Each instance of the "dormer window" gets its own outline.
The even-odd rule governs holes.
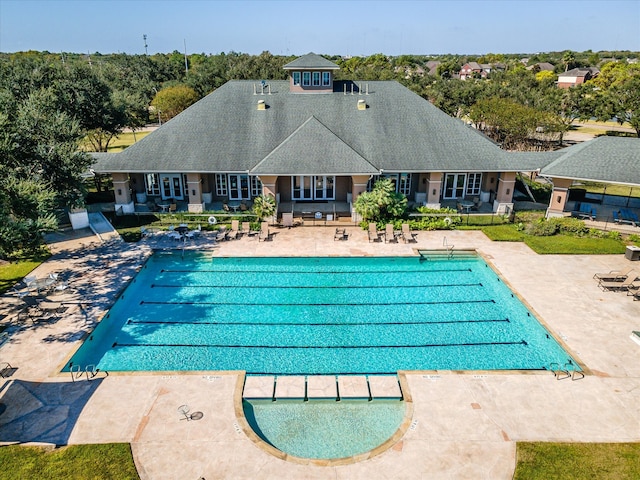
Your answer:
[[[299,86],[300,85],[301,77],[301,73],[298,71],[294,71],[292,75],[293,79],[293,85]]]

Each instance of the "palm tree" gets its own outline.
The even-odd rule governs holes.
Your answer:
[[[259,221],[263,221],[265,218],[273,216],[276,210],[276,203],[275,198],[271,195],[263,195],[255,198],[253,202],[253,213],[257,216]]]

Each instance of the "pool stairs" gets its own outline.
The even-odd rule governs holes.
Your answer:
[[[570,362],[565,364],[562,368],[559,363],[555,362],[550,364],[549,369],[553,374],[556,380],[561,380],[569,378],[573,380],[579,380],[584,378],[585,374],[580,370],[578,370],[574,364]]]
[[[275,375],[273,376],[254,376],[245,378],[245,389],[243,393],[243,398],[252,399],[269,399],[273,402],[280,400],[296,400],[306,402],[312,400],[333,400],[337,402],[344,400],[363,400],[372,401],[376,399],[396,399],[401,401],[405,398],[398,377],[389,375],[379,376],[359,375],[355,376],[345,375],[322,375],[282,376]],[[311,394],[310,383],[323,385],[322,394],[318,395]],[[248,381],[254,384],[258,383],[262,384],[261,394],[256,394],[251,387],[247,387]],[[344,385],[349,382],[356,383],[358,388],[348,387],[341,388],[341,384]],[[270,390],[269,398],[263,394]],[[296,380],[293,389],[291,380]],[[283,387],[279,389],[279,380]]]
[[[101,370],[94,365],[89,365],[85,366],[84,371],[80,365],[71,365],[69,372],[71,373],[72,382],[74,382],[82,377],[82,376],[86,375],[87,382],[96,377],[100,373],[104,373],[106,377],[110,374],[105,370]]]

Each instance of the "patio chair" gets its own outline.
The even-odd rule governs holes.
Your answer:
[[[270,239],[270,234],[268,226],[268,222],[262,222],[261,225],[261,229],[259,233],[258,240],[261,241],[259,240],[265,241]]]
[[[0,377],[4,378],[8,377],[10,373],[14,370],[12,366],[7,362],[0,362]]]
[[[229,204],[225,203],[223,205],[223,210],[226,212],[230,212]]]
[[[281,223],[282,227],[291,228],[293,225],[293,213],[289,212],[285,212],[283,213],[282,214],[282,218]]]
[[[368,236],[369,242],[376,242],[380,240],[380,235],[378,231],[377,232],[377,227],[375,223],[370,223],[369,226],[368,232]]]
[[[385,243],[394,242],[398,243],[397,242],[397,238],[394,231],[394,227],[393,224],[386,224],[385,231]]]
[[[631,271],[624,281],[614,281],[600,280],[598,286],[604,291],[626,291],[630,288],[637,277],[637,273],[635,271]]]
[[[417,241],[415,237],[415,234],[411,232],[408,224],[402,224],[402,228],[401,233],[404,243],[414,242],[418,242]]]
[[[344,228],[336,228],[334,235],[334,241],[339,240],[345,240],[349,237],[347,237],[346,229]]]
[[[248,210],[248,208],[246,204],[247,203],[241,202],[240,207],[239,206],[240,211],[244,211],[243,212]]]
[[[604,273],[598,273],[594,274],[593,278],[595,279],[607,281],[622,281],[626,279],[629,273],[633,271],[632,267],[626,268],[628,269],[618,271],[614,270]]]
[[[228,231],[227,235],[227,239],[229,240],[233,240],[237,239],[239,232],[239,221],[237,220],[232,220],[231,223],[231,227],[230,231]]]
[[[173,203],[169,205],[169,213],[175,213],[177,210],[177,204]]]

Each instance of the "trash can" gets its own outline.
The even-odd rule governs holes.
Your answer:
[[[639,261],[640,259],[640,247],[636,246],[627,246],[626,249],[625,253],[625,257],[627,260],[634,261]]]

